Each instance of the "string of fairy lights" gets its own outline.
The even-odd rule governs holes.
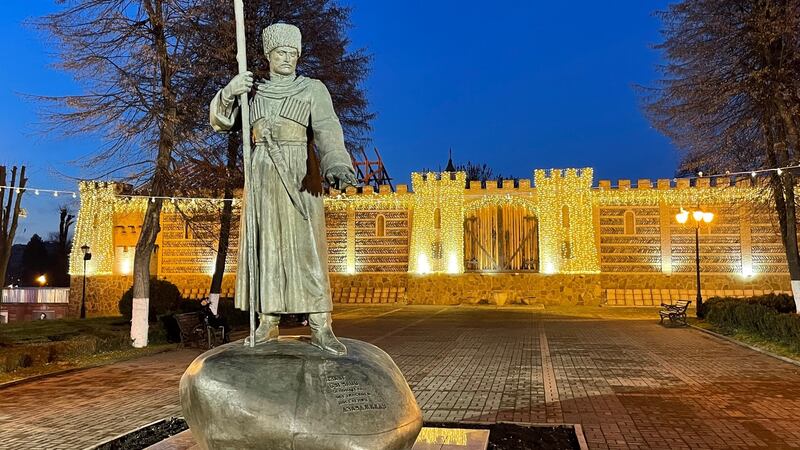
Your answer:
[[[723,173],[707,174],[701,171],[695,176],[685,176],[671,179],[674,183],[678,180],[692,180],[708,178],[733,177],[748,176],[755,179],[760,175],[776,172],[780,176],[785,171],[800,169],[800,164],[744,171],[727,171]],[[232,198],[201,196],[159,196],[149,195],[115,194],[117,198],[132,200],[140,200],[145,199],[153,203],[158,199],[172,203],[190,201],[220,201],[224,202],[231,201],[235,203],[239,202],[240,198]],[[0,185],[0,190],[11,190],[18,194],[32,191],[37,196],[44,194],[48,194],[54,197],[66,196],[76,198],[79,193],[69,190],[32,187],[23,187],[7,185]],[[344,191],[325,200],[338,201],[358,201],[357,198],[349,197]],[[407,202],[406,198],[398,199],[398,204]],[[394,194],[402,197],[401,193],[392,192],[388,195]],[[374,195],[383,195],[384,193],[373,192]]]
[[[54,197],[59,197],[59,195],[65,195],[70,196],[73,198],[77,198],[77,193],[73,191],[65,190],[59,190],[40,188],[33,188],[14,186],[4,185],[0,185],[0,191],[5,189],[10,190],[17,194],[24,193],[28,191],[33,191],[34,195],[40,196],[43,193],[52,195]]]

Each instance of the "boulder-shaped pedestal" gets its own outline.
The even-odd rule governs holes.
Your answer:
[[[180,391],[183,413],[193,435],[201,447],[212,449],[331,450],[398,450],[411,448],[422,426],[422,416],[414,396],[401,372],[389,356],[376,346],[358,340],[341,339],[348,349],[347,356],[335,356],[315,348],[306,337],[282,337],[278,340],[261,344],[251,348],[236,342],[212,349],[196,358],[181,378]]]

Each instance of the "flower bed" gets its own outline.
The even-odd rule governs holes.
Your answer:
[[[580,446],[574,428],[570,426],[555,425],[551,426],[541,426],[510,423],[480,424],[468,423],[425,423],[424,427],[453,428],[481,429],[490,431],[487,450],[579,450]],[[185,421],[180,418],[169,418],[131,432],[99,446],[97,450],[137,450],[146,448],[188,429]]]

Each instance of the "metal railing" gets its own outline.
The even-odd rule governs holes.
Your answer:
[[[69,288],[46,288],[24,287],[22,288],[3,288],[0,303],[37,303],[41,304],[64,303],[69,303]]]

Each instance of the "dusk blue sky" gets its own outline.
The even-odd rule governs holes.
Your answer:
[[[653,13],[666,7],[668,1],[621,0],[617,1],[541,2],[500,0],[488,3],[468,0],[386,2],[373,0],[341,0],[353,7],[351,35],[354,47],[365,47],[375,57],[366,86],[371,109],[379,115],[373,124],[372,143],[379,148],[396,183],[409,183],[411,170],[444,167],[450,147],[456,163],[470,161],[488,164],[499,174],[529,178],[535,168],[595,167],[595,179],[672,178],[679,155],[669,142],[649,125],[642,113],[635,85],[653,85],[660,56],[651,46],[659,41],[660,23]],[[76,183],[61,174],[78,177],[84,173],[70,162],[94,152],[100,144],[91,138],[66,140],[40,133],[36,107],[19,94],[62,94],[79,93],[69,75],[49,68],[52,58],[39,35],[21,22],[55,10],[52,0],[38,0],[30,2],[8,2],[0,19],[0,47],[8,58],[0,73],[0,108],[4,118],[0,123],[0,164],[27,164],[32,187],[76,190]],[[45,236],[57,230],[58,206],[68,200],[30,196],[23,202],[29,216],[21,223],[17,241],[24,242],[35,232]]]

